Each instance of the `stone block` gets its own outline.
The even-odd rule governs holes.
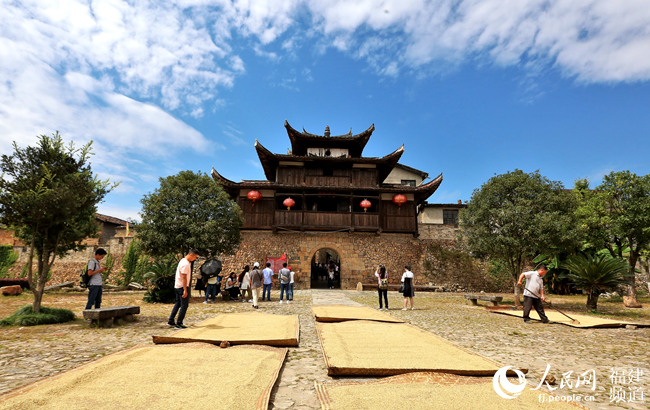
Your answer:
[[[0,292],[5,296],[16,296],[21,294],[22,292],[22,287],[19,285],[15,285],[11,286],[7,286],[0,288]]]
[[[642,305],[636,300],[628,296],[624,296],[623,299],[624,306],[628,308],[642,308]]]

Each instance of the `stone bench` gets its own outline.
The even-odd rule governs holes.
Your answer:
[[[96,325],[100,327],[111,327],[116,319],[121,319],[127,321],[131,321],[135,320],[134,315],[140,313],[140,306],[123,306],[119,307],[114,307],[95,309],[88,309],[83,311],[83,315],[85,319],[91,319],[91,325]]]
[[[465,294],[464,297],[472,302],[472,305],[478,306],[477,300],[487,301],[492,302],[493,306],[498,306],[498,303],[502,301],[504,297],[498,296],[488,295],[478,294],[480,295],[470,294]]]

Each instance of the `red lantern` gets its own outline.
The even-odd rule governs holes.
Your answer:
[[[292,198],[288,197],[283,201],[283,205],[287,207],[287,210],[289,210],[295,205],[295,201]]]
[[[261,193],[258,191],[252,190],[247,193],[247,198],[253,202],[253,205],[254,207],[254,203],[262,197]]]
[[[405,195],[401,194],[397,194],[393,196],[392,201],[394,203],[398,206],[398,213],[399,215],[402,204],[407,203],[407,198]]]
[[[371,202],[369,200],[365,199],[361,201],[360,205],[364,210],[364,212],[367,212],[367,209],[371,207]]]

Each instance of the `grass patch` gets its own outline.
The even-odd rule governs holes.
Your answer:
[[[53,324],[69,322],[75,319],[74,313],[71,310],[63,309],[42,307],[39,313],[34,312],[31,305],[27,305],[20,308],[12,315],[4,319],[0,320],[0,326],[10,326],[14,325],[25,326],[32,326],[46,324]]]

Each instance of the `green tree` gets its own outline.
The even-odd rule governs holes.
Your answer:
[[[577,181],[575,186],[576,196],[580,199],[580,204],[576,212],[585,231],[588,244],[595,249],[607,249],[613,257],[627,260],[629,270],[627,291],[629,299],[627,306],[640,306],[636,298],[635,268],[640,257],[650,246],[650,175],[639,176],[629,171],[614,171],[604,177],[602,183],[593,190],[589,190],[589,183],[586,179]]]
[[[588,309],[597,310],[597,304],[600,293],[610,290],[614,290],[620,285],[626,283],[627,269],[627,263],[624,261],[606,254],[596,254],[590,255],[578,254],[567,257],[569,258],[561,265],[570,272],[565,276],[572,281],[577,288],[585,291],[588,296],[586,305]]]
[[[13,251],[13,246],[9,245],[0,245],[0,278],[4,278],[7,277],[7,272],[14,264],[17,261],[19,254]]]
[[[160,187],[150,194],[145,195],[142,200],[142,221],[137,228],[138,236],[146,253],[153,256],[177,255],[179,259],[192,247],[204,256],[214,256],[230,253],[237,247],[240,241],[240,228],[243,223],[240,208],[211,177],[203,173],[196,174],[191,171],[183,171],[178,174],[160,179]]]
[[[525,173],[519,169],[505,174],[494,176],[473,193],[467,207],[461,211],[459,218],[463,236],[470,250],[476,257],[501,261],[512,277],[516,304],[519,304],[520,289],[516,285],[518,277],[522,270],[538,253],[548,253],[555,254],[577,247],[580,236],[576,229],[574,197],[565,191],[561,183],[549,180],[537,172]]]
[[[133,239],[129,245],[125,254],[122,260],[122,267],[124,271],[120,272],[119,284],[125,286],[132,282],[138,265],[138,261],[140,256],[140,245],[138,239]]]
[[[144,274],[144,278],[147,283],[148,289],[143,299],[147,302],[152,303],[169,303],[173,302],[175,298],[174,285],[177,262],[173,256],[171,257],[157,259],[148,267],[148,271]]]
[[[62,257],[69,251],[83,248],[81,241],[85,238],[96,234],[99,227],[95,220],[96,206],[114,186],[107,181],[98,180],[93,174],[89,163],[92,141],[78,149],[71,143],[66,147],[58,132],[51,137],[40,135],[37,145],[21,148],[14,142],[14,154],[2,156],[0,164],[3,174],[0,180],[0,222],[5,224],[15,231],[15,235],[29,245],[27,268],[27,278],[34,295],[33,312],[39,312],[45,284],[56,257]],[[32,264],[36,256],[37,270],[34,275]]]

